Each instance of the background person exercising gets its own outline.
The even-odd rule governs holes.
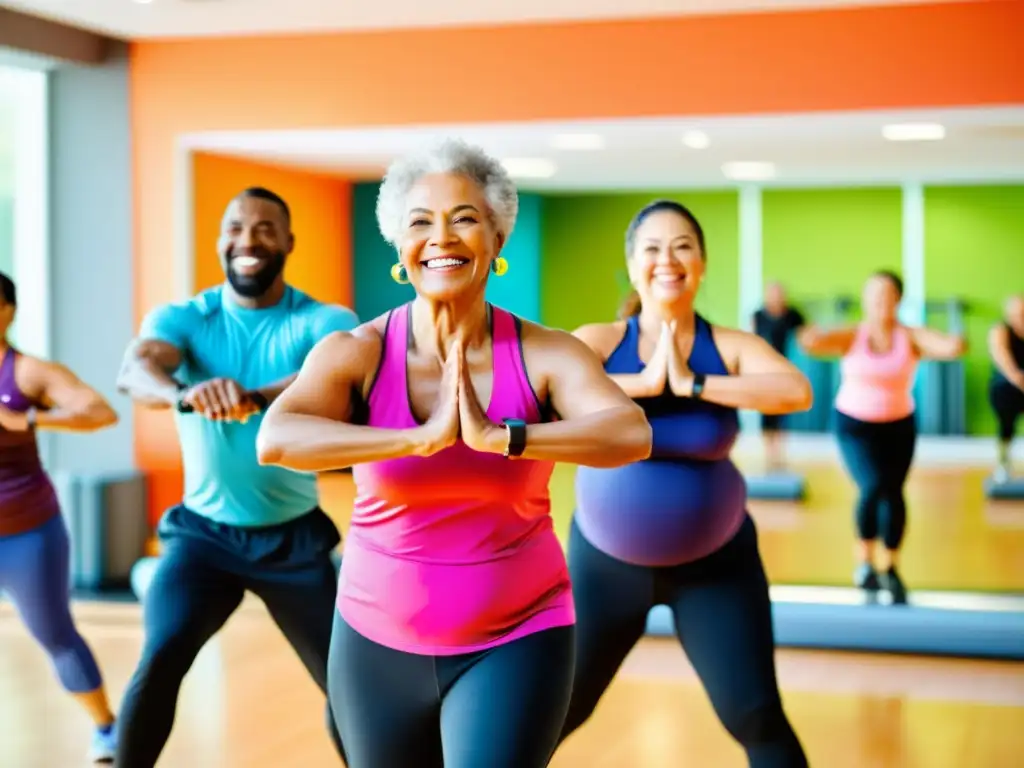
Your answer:
[[[144,601],[145,642],[140,663],[125,695],[119,726],[117,768],[149,768],[155,764],[171,732],[180,684],[200,649],[237,609],[247,589],[261,598],[319,687],[326,692],[327,661],[338,577],[330,555],[341,539],[335,525],[318,506],[316,476],[258,465],[255,442],[264,410],[294,378],[312,347],[331,332],[353,329],[358,323],[352,311],[322,304],[284,283],[283,270],[294,245],[288,206],[276,194],[261,188],[247,189],[229,204],[223,220],[218,251],[228,281],[185,302],[158,307],[145,318],[138,337],[128,351],[118,385],[145,407],[168,409],[182,404],[195,412],[175,415],[184,461],[185,500],[165,513],[158,527],[163,552]],[[330,716],[332,734],[339,752],[343,754]]]
[[[753,314],[753,325],[754,333],[766,341],[779,354],[785,357],[788,344],[795,332],[805,324],[805,318],[796,308],[788,304],[784,289],[780,283],[774,281],[766,286],[764,306]],[[785,463],[783,441],[783,429],[784,423],[782,415],[762,413],[760,417],[765,450],[767,470],[772,473],[784,469]]]
[[[1024,296],[1013,296],[1006,302],[1003,321],[991,329],[988,339],[989,352],[994,365],[989,387],[990,402],[996,414],[999,426],[998,463],[993,479],[998,483],[1007,483],[1011,474],[1011,446],[1015,433],[1017,419],[1024,413]]]
[[[62,687],[87,711],[95,724],[88,757],[95,762],[112,761],[116,742],[114,716],[110,708],[100,671],[92,652],[75,627],[69,599],[70,544],[59,502],[49,476],[41,464],[36,435],[37,429],[90,432],[115,425],[117,416],[102,396],[61,365],[22,354],[7,342],[7,332],[14,319],[17,305],[16,286],[7,275],[0,273],[0,594],[7,593],[28,630],[47,653]]]

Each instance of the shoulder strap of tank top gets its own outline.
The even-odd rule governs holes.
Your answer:
[[[14,347],[9,345],[0,364],[0,375],[13,379],[14,373],[14,367],[18,352]]]
[[[714,338],[713,327],[701,314],[695,313],[694,343],[690,355],[689,363],[692,367],[697,364],[700,370],[694,368],[695,372],[711,375],[728,375],[728,368]]]
[[[913,340],[913,336],[910,328],[901,324],[896,327],[897,333],[892,346],[892,354],[902,357],[912,357],[915,353]]]
[[[516,316],[500,308],[489,305],[491,312],[492,352],[493,362],[492,402],[501,403],[505,398],[505,393],[514,391],[529,408],[536,409],[535,419],[540,413],[541,406],[537,399],[527,374],[520,332],[520,324]]]
[[[867,324],[863,322],[858,322],[855,329],[854,338],[848,353],[870,352],[869,343],[869,332]]]
[[[390,311],[386,320],[381,357],[369,397],[371,407],[381,398],[388,400],[403,396],[407,391],[407,360],[410,304],[404,304]]]

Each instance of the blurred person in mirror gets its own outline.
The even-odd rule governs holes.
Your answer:
[[[352,467],[357,495],[342,567],[330,661],[330,695],[352,768],[539,768],[549,764],[568,707],[573,675],[575,613],[564,553],[551,524],[549,482],[555,462],[613,467],[648,456],[652,434],[642,411],[606,376],[597,357],[574,336],[521,319],[485,300],[487,284],[513,268],[502,254],[518,213],[518,191],[502,165],[479,149],[451,139],[394,161],[380,188],[377,213],[381,233],[398,251],[391,277],[414,288],[415,299],[347,333],[335,333],[316,346],[297,379],[270,408],[259,435],[261,462],[306,472]]]
[[[993,371],[989,386],[989,398],[998,420],[998,463],[992,479],[998,483],[1006,483],[1012,475],[1011,445],[1014,439],[1017,419],[1024,413],[1024,296],[1017,295],[1009,298],[1005,303],[1002,322],[991,328],[988,337],[988,349],[993,362]]]
[[[786,356],[788,347],[795,334],[805,323],[804,317],[798,309],[788,303],[784,288],[779,282],[771,282],[765,287],[764,306],[755,312],[752,319],[753,332],[763,339],[780,355]],[[769,473],[781,471],[785,468],[784,443],[784,416],[777,414],[761,413],[761,428],[765,451],[767,469]]]
[[[330,334],[357,326],[351,310],[319,302],[285,282],[284,271],[295,245],[290,208],[278,194],[258,186],[243,191],[230,201],[223,216],[217,249],[226,280],[189,300],[156,307],[143,320],[137,339],[129,346],[118,380],[119,388],[144,408],[173,410],[184,464],[184,500],[164,513],[157,528],[162,553],[143,599],[145,639],[140,662],[127,688],[121,710],[117,756],[117,768],[153,768],[171,732],[180,687],[197,654],[239,606],[247,590],[260,598],[320,689],[327,691],[327,663],[337,574],[331,555],[341,540],[336,527],[319,505],[316,475],[260,465],[255,442],[266,409],[294,379],[313,346]],[[328,728],[339,755],[344,755],[328,706]]]
[[[840,387],[834,403],[837,442],[846,468],[860,492],[855,511],[857,535],[854,583],[873,599],[880,590],[887,593],[894,604],[907,603],[907,591],[897,566],[908,519],[903,489],[913,461],[917,434],[913,389],[919,360],[954,360],[966,352],[965,338],[926,327],[910,327],[900,322],[898,313],[903,293],[903,279],[889,270],[879,270],[865,281],[861,301],[863,321],[856,325],[828,330],[809,325],[798,333],[798,341],[810,356],[840,358]],[[875,552],[878,539],[883,543],[882,553]]]
[[[36,434],[39,429],[87,433],[113,426],[119,418],[103,397],[64,366],[19,352],[10,342],[7,334],[14,320],[18,303],[15,282],[0,272],[0,591],[10,598],[30,633],[47,652],[61,685],[79,702],[95,723],[88,757],[95,762],[111,762],[116,744],[115,720],[94,655],[75,627],[70,610],[70,548],[68,534],[53,485],[40,460]]]
[[[658,604],[671,608],[676,632],[725,730],[741,745],[752,768],[807,768],[806,756],[784,710],[776,675],[771,605],[754,522],[747,511],[746,483],[729,456],[739,433],[738,408],[780,415],[809,409],[813,403],[810,382],[787,359],[754,333],[711,324],[693,309],[707,266],[708,252],[703,230],[694,213],[676,201],[658,200],[638,211],[625,231],[625,256],[633,290],[616,321],[582,326],[575,334],[594,351],[617,386],[644,410],[653,430],[653,448],[649,458],[619,467],[579,467],[576,477],[576,510],[570,534],[569,565],[578,616],[577,660],[571,706],[561,738],[566,738],[590,717],[623,661],[645,632],[649,611]]]

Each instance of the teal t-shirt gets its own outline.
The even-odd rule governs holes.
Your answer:
[[[251,309],[240,307],[219,287],[206,290],[187,302],[165,305],[152,311],[144,320],[138,337],[159,340],[173,345],[182,351],[183,363],[174,376],[189,386],[213,378],[231,378],[248,391],[272,384],[298,372],[314,345],[331,332],[352,330],[359,323],[352,310],[319,302],[289,286],[280,302],[271,308]],[[219,523],[248,527],[275,525],[297,518],[319,505],[315,475],[258,464],[255,441],[263,418],[259,413],[244,423],[214,422],[195,414],[174,414],[182,451],[185,488],[183,504],[190,510]]]

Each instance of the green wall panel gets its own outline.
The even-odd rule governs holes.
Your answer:
[[[902,191],[898,188],[765,190],[762,199],[763,255],[762,273],[765,283],[775,280],[783,283],[794,303],[845,295],[858,301],[863,283],[870,273],[881,268],[902,272]]]
[[[548,326],[570,330],[585,323],[612,320],[629,288],[624,255],[624,232],[631,218],[642,207],[655,199],[668,198],[684,203],[695,213],[705,231],[708,253],[708,270],[698,302],[698,310],[714,323],[736,325],[738,310],[739,207],[737,192],[652,192],[557,195],[545,195],[542,227],[543,259],[541,273],[541,320]]]
[[[1000,318],[1002,302],[1012,293],[1024,292],[1024,185],[1012,186],[958,187],[929,187],[925,189],[925,248],[926,254],[925,285],[927,299],[964,298],[968,302],[967,327],[969,351],[965,360],[967,429],[969,434],[993,435],[997,429],[988,401],[987,386],[992,367],[987,350],[987,331]]]

